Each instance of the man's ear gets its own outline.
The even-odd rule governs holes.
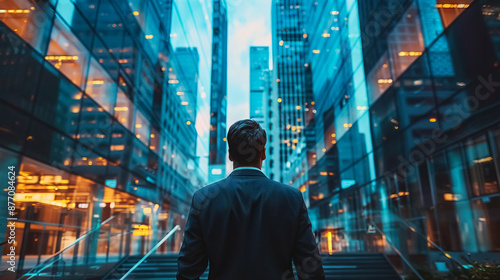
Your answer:
[[[228,152],[229,156],[229,160],[232,161],[233,161],[232,155]]]
[[[261,154],[261,160],[263,161],[267,158],[266,153],[266,149],[265,146]]]

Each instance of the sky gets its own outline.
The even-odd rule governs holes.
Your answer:
[[[228,112],[227,127],[229,128],[235,121],[249,117],[249,50],[250,46],[271,46],[272,35],[271,34],[271,0],[227,0],[228,18]]]

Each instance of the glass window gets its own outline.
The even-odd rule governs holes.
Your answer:
[[[389,59],[386,52],[380,59],[368,76],[367,79],[368,88],[369,96],[369,101],[371,105],[393,84],[393,80],[391,74]]]
[[[87,50],[71,32],[65,24],[60,20],[56,18],[55,20],[48,51],[45,59],[55,66],[58,69],[76,85],[82,87],[83,85],[83,76],[86,72],[88,63],[89,55]]]
[[[117,88],[116,84],[107,73],[96,60],[92,58],[90,63],[90,67],[87,79],[87,83],[86,87],[85,92],[91,97],[108,112],[114,112],[110,109],[113,108],[116,101]]]
[[[64,131],[73,137],[76,133],[77,125],[80,112],[82,94],[78,88],[68,81],[51,65],[46,63],[41,76],[41,80],[39,86],[39,91],[34,113],[38,118],[55,127]]]
[[[17,151],[21,150],[23,144],[26,139],[26,134],[28,126],[29,121],[27,116],[9,106],[4,103],[0,103],[0,144],[7,147]]]
[[[424,50],[424,45],[420,25],[419,14],[415,4],[413,4],[397,24],[389,35],[388,38],[389,51],[392,64],[393,78],[396,79],[421,55]]]
[[[149,142],[150,134],[150,123],[148,120],[140,110],[136,110],[135,121],[134,120],[135,128],[135,133],[137,138],[141,141],[147,146]]]
[[[122,21],[119,15],[110,0],[102,0],[99,6],[99,10],[96,27],[97,34],[99,34],[102,39],[107,46],[106,50],[112,53],[118,57],[122,50],[122,46],[124,33],[124,26]]]
[[[30,112],[32,108],[39,79],[43,58],[34,51],[26,44],[21,44],[21,40],[17,40],[15,35],[5,28],[0,28],[0,98],[11,104]]]
[[[118,91],[116,105],[114,108],[114,115],[117,120],[123,125],[127,128],[132,131],[132,118],[134,110],[134,105],[120,88]]]
[[[111,118],[109,114],[103,110],[103,108],[98,105],[87,96],[85,96],[83,100],[80,121],[78,137],[79,141],[87,146],[103,155],[107,156],[108,154],[110,142],[110,138],[112,134],[113,127]],[[106,165],[105,160],[99,165]]]
[[[469,171],[470,182],[472,187],[472,192],[474,196],[478,196],[497,193],[499,192],[498,181],[492,156],[488,146],[487,137],[484,135],[469,140],[465,142],[465,149],[467,157],[467,163]]]
[[[500,232],[500,197],[496,197],[486,198],[474,200],[472,203],[473,207],[475,229],[478,237],[477,241],[481,252],[500,252],[500,240],[498,237],[498,232]]]
[[[90,47],[92,43],[92,39],[94,34],[93,31],[88,24],[79,11],[75,7],[74,1],[70,0],[59,0],[57,6],[57,11],[61,17],[65,20],[66,24],[70,27],[74,34],[78,36],[82,43],[89,47]],[[92,3],[88,6],[91,7]]]
[[[1,2],[1,7],[0,20],[38,51],[43,54],[45,50],[49,35],[51,22],[54,13],[51,7],[44,1],[9,0],[5,0]]]
[[[442,154],[434,157],[430,161],[430,165],[433,171],[435,186],[437,208],[439,221],[438,224],[442,247],[446,250],[459,251],[463,250],[472,251],[476,251],[475,234],[470,230],[473,226],[470,205],[467,192],[464,166],[459,147],[455,147]]]
[[[496,154],[496,162],[498,173],[499,175],[500,173],[500,129],[497,129],[493,131],[494,143]]]
[[[375,104],[371,106],[370,110],[372,122],[373,140],[375,148],[389,139],[394,135],[397,134],[400,124],[399,118],[397,114],[395,95],[395,91],[390,90],[379,99]]]
[[[101,40],[101,39],[97,37],[94,39],[93,48],[93,52],[94,56],[95,56],[100,64],[105,68],[114,80],[118,77],[119,67],[118,63],[115,59],[113,55],[110,54],[107,50],[107,48]]]
[[[41,161],[51,165],[55,167],[68,170],[70,167],[71,159],[74,149],[74,142],[71,138],[56,131],[52,128],[45,125],[37,121],[32,120],[26,143],[25,152],[27,155]]]

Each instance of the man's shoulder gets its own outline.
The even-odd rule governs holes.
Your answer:
[[[197,196],[200,198],[212,198],[217,196],[218,194],[227,189],[231,186],[231,182],[232,178],[228,177],[221,180],[210,184],[200,189],[195,192],[195,196]],[[261,177],[264,183],[269,191],[274,191],[278,192],[282,195],[293,197],[298,197],[302,198],[301,192],[297,189],[290,186],[270,179],[266,177]]]

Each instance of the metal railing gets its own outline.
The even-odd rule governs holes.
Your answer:
[[[139,266],[154,252],[158,249],[159,245],[160,246],[178,230],[180,230],[180,226],[176,225],[173,229],[164,236],[151,250],[145,255],[129,270],[119,279],[123,280],[128,276]]]
[[[26,273],[19,278],[20,279],[29,276],[27,279],[28,280],[38,275],[43,271],[58,261],[59,261],[58,257],[63,253],[67,251],[72,248],[82,240],[83,240],[88,236],[97,231],[104,225],[116,217],[112,216],[107,219],[101,223],[95,228],[87,232],[78,238],[70,244],[64,248],[57,252],[45,261],[37,265],[31,269]]]
[[[405,263],[415,274],[420,280],[425,280],[420,274],[417,270],[409,261],[400,251],[393,243],[387,235],[373,222],[369,223],[374,227],[377,232],[382,235],[387,243]]]

